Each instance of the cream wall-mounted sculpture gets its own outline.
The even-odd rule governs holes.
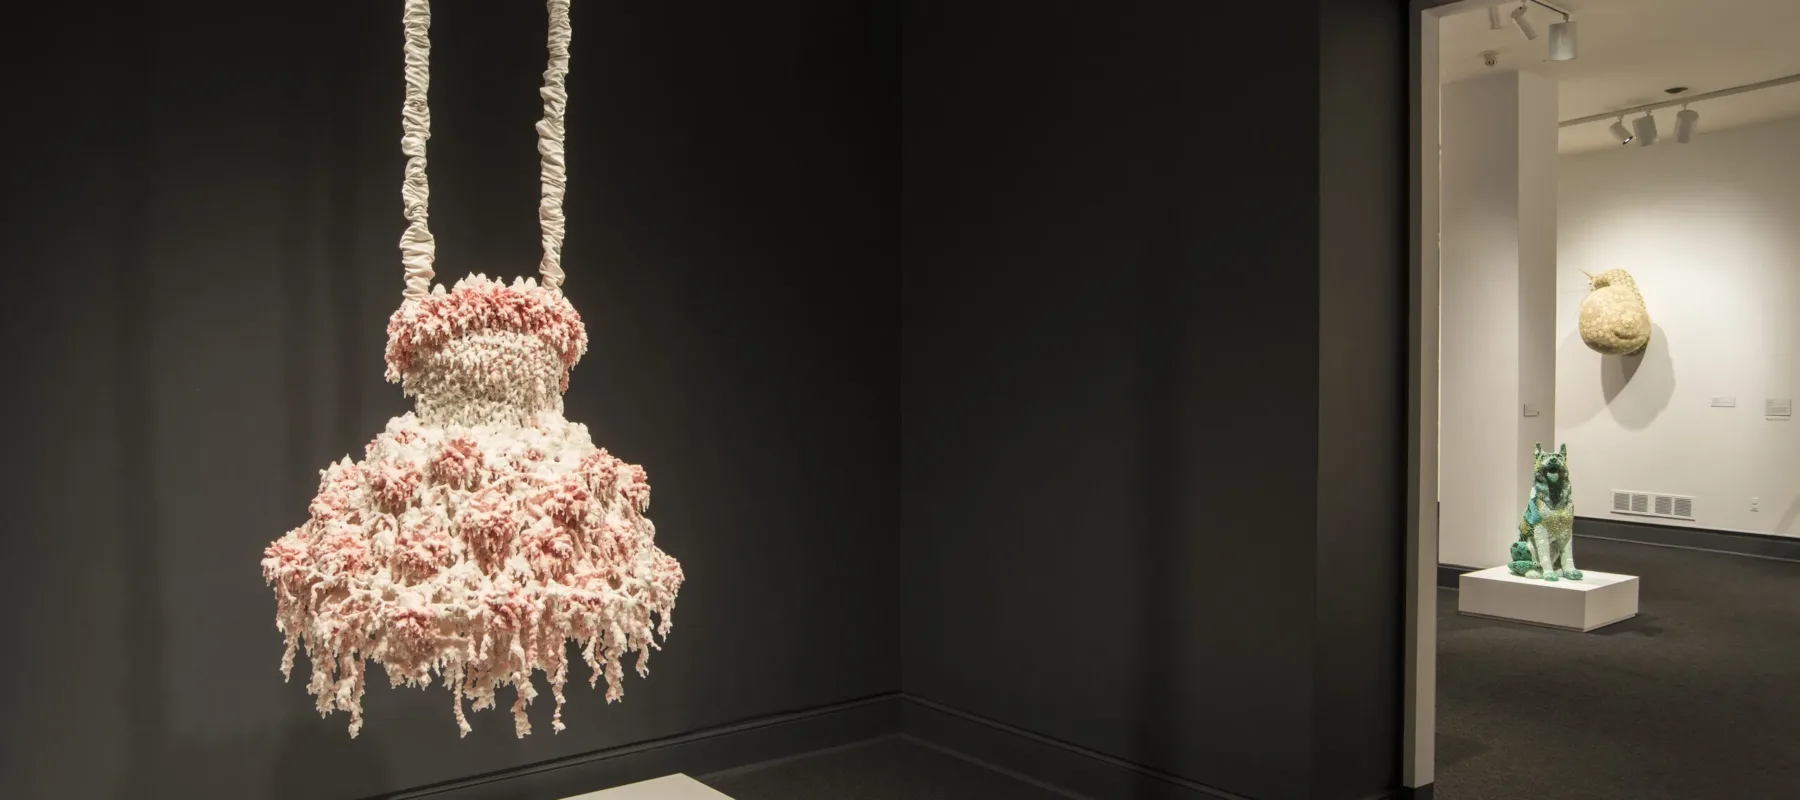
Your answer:
[[[1597,275],[1588,275],[1591,290],[1580,307],[1579,329],[1582,340],[1591,349],[1605,355],[1640,355],[1651,340],[1651,321],[1647,308],[1634,280],[1624,269],[1612,269]]]

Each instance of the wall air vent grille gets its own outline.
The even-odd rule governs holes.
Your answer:
[[[1616,514],[1623,514],[1689,520],[1693,519],[1693,498],[1684,496],[1613,490],[1612,495],[1612,511]]]

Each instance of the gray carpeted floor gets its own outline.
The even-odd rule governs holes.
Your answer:
[[[703,782],[737,800],[1068,800],[1061,795],[899,737],[894,737],[756,768],[704,777]]]
[[[1640,616],[1595,632],[1582,634],[1460,616],[1454,591],[1440,590],[1437,798],[1441,800],[1775,800],[1800,799],[1800,563],[1583,539],[1579,545],[1582,568],[1641,576]],[[705,779],[708,784],[739,800],[1066,800],[1064,796],[903,739],[895,738]]]
[[[1457,615],[1455,591],[1440,590],[1437,796],[1442,800],[1711,800],[1789,800],[1800,797],[1800,563],[1583,539],[1578,544],[1582,569],[1640,575],[1640,616],[1585,635]]]

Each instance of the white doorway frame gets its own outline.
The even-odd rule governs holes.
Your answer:
[[[1411,239],[1410,292],[1409,480],[1405,660],[1402,786],[1415,789],[1433,785],[1435,777],[1438,543],[1439,303],[1439,163],[1440,21],[1445,16],[1482,11],[1497,0],[1411,0],[1408,11],[1413,45],[1410,74],[1411,112]]]

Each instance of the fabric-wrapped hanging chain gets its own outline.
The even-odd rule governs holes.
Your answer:
[[[585,426],[564,419],[562,393],[588,342],[581,318],[562,293],[564,90],[570,36],[568,0],[549,0],[549,61],[543,89],[544,117],[537,125],[541,163],[542,282],[521,278],[510,285],[476,274],[447,289],[432,285],[435,244],[428,226],[425,144],[429,136],[429,1],[407,0],[404,13],[406,81],[402,149],[408,157],[402,194],[408,227],[400,240],[407,283],[402,304],[389,320],[386,378],[416,400],[415,411],[391,420],[356,463],[347,458],[325,470],[307,522],[268,546],[261,566],[278,599],[277,625],[287,638],[281,669],[289,675],[297,648],[304,647],[312,665],[308,690],[321,714],[348,710],[352,738],[360,731],[367,661],[381,663],[393,685],[427,687],[439,675],[453,695],[454,718],[466,736],[465,697],[475,711],[495,707],[498,688],[513,686],[515,733],[530,733],[526,707],[536,695],[532,673],[543,670],[556,700],[553,729],[560,731],[571,638],[594,673],[590,685],[606,677],[608,703],[622,697],[623,658],[635,652],[637,672],[646,676],[649,654],[667,634],[683,574],[677,561],[654,546],[646,472],[595,447]]]

